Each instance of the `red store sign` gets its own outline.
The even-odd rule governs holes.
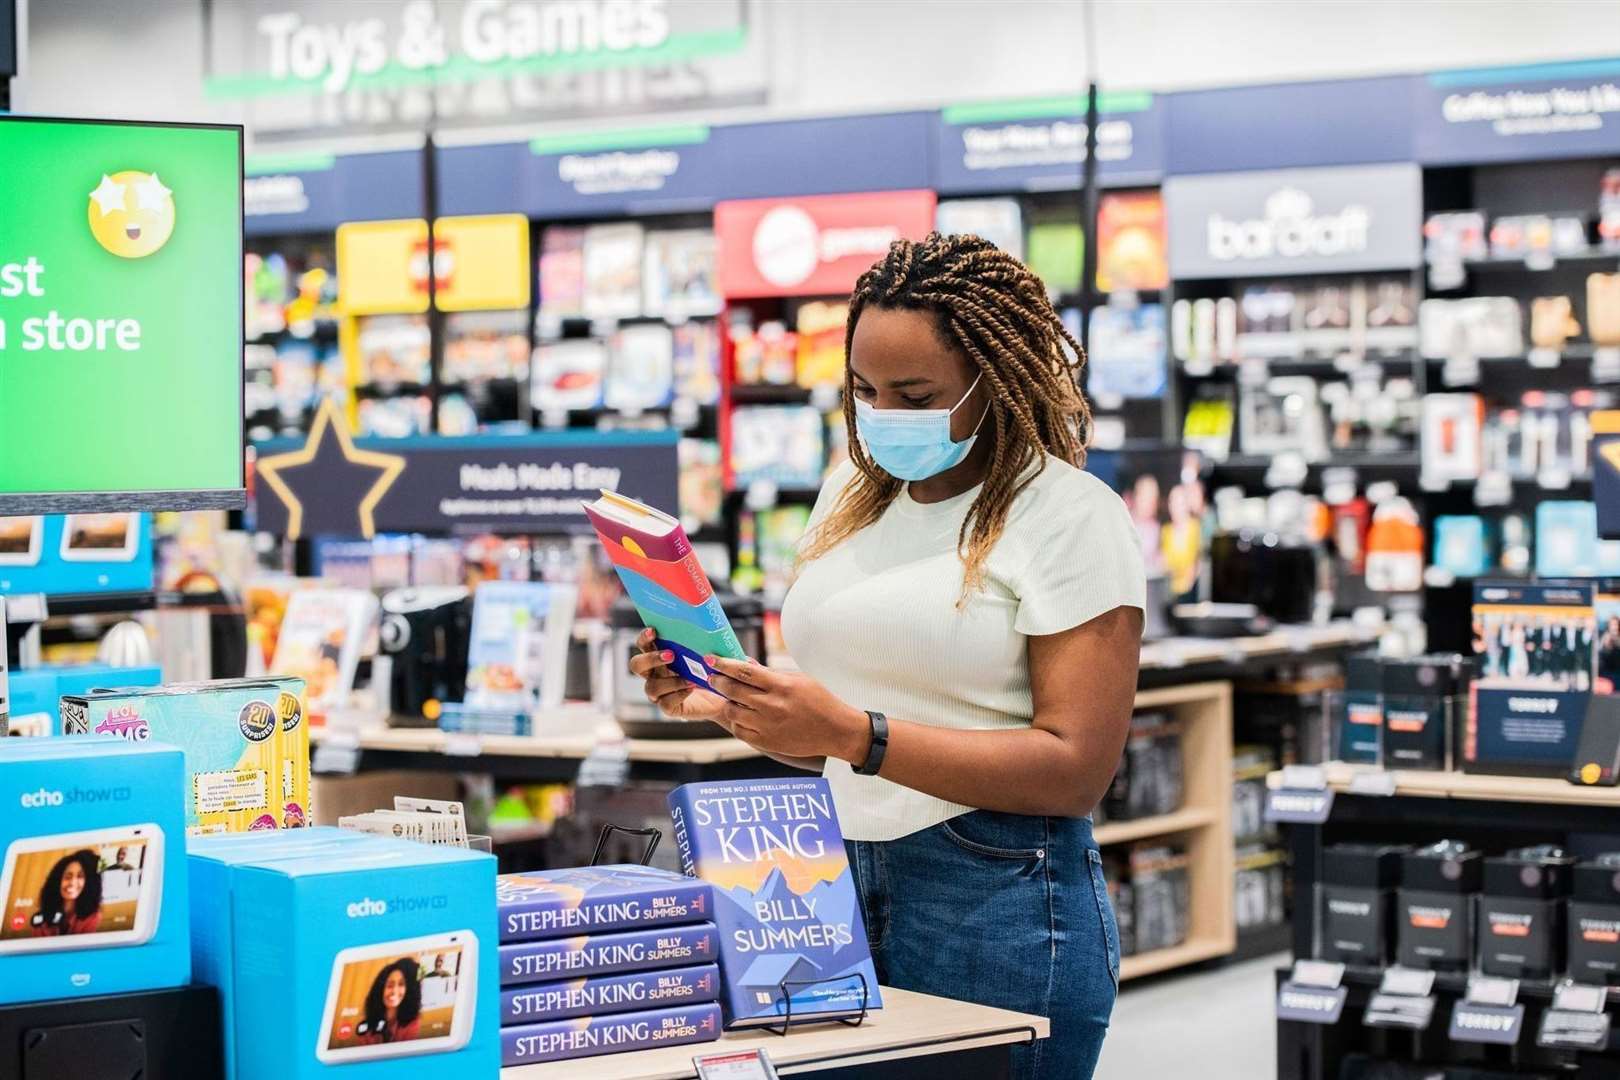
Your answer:
[[[922,239],[934,226],[936,195],[930,190],[812,196],[796,198],[725,201],[716,204],[715,219],[719,250],[719,282],[721,294],[729,298],[831,295],[850,293],[858,277],[885,253],[894,239]]]

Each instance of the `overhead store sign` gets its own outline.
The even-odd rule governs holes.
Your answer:
[[[588,528],[580,503],[606,489],[638,499],[672,514],[677,513],[677,432],[563,432],[500,436],[432,437],[401,439],[351,439],[337,409],[324,406],[305,441],[281,440],[257,445],[254,492],[255,528],[280,536],[372,536],[380,532],[542,531]]]
[[[922,238],[932,227],[936,201],[934,192],[920,190],[808,197],[782,200],[765,199],[723,202],[715,207],[715,224],[719,253],[719,282],[722,295],[735,298],[842,294],[851,291],[859,275],[885,254],[894,240]]]
[[[1163,188],[1170,233],[1170,268],[1174,278],[1189,279],[1408,268],[1421,263],[1422,186],[1420,170],[1413,164],[1394,164],[1322,169],[1300,169],[1168,178]]]
[[[367,0],[235,0],[213,6],[208,38],[210,96],[244,100],[256,138],[362,131],[407,130],[760,103],[768,87],[761,0],[414,0],[396,5]]]
[[[1620,154],[1620,60],[1599,61],[1431,74],[1414,80],[1417,159],[1429,165],[1612,155]]]
[[[1085,98],[1071,96],[1020,101],[951,106],[937,115],[935,185],[943,194],[1079,189],[1086,155]],[[1161,101],[1149,93],[1102,94],[1097,135],[1098,175],[1102,182],[1116,187],[1157,183],[1163,172],[1162,119]]]
[[[342,222],[423,217],[424,210],[420,151],[396,151],[338,156],[320,153],[249,156],[244,184],[244,230],[249,236],[333,231]]]
[[[1164,139],[1167,175],[1412,161],[1411,77],[1388,77],[1225,88],[1168,95]]]
[[[527,142],[449,146],[439,149],[440,210],[446,213],[473,214],[519,210],[541,220],[707,210],[720,200],[824,193],[914,189],[932,186],[929,165],[934,114],[917,112],[721,126],[685,125],[599,131],[549,136]]]

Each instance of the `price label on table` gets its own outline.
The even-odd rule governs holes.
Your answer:
[[[1620,348],[1612,347],[1604,347],[1594,349],[1591,368],[1591,375],[1594,382],[1609,382],[1620,381]]]
[[[1516,1045],[1522,1032],[1525,1007],[1519,1004],[1508,1006],[1476,1004],[1461,1000],[1453,1009],[1448,1036],[1454,1041],[1506,1045]]]
[[[1282,984],[1279,989],[1277,1001],[1277,1019],[1324,1025],[1336,1024],[1342,1014],[1349,987],[1340,986],[1333,989],[1305,986],[1291,980]]]
[[[777,1080],[778,1075],[765,1049],[751,1049],[750,1050],[701,1055],[692,1058],[700,1080]]]
[[[357,772],[360,759],[360,750],[356,747],[350,747],[324,744],[315,747],[310,764],[311,772],[321,775],[352,775]]]
[[[1368,769],[1354,774],[1350,781],[1350,790],[1353,794],[1378,797],[1389,797],[1394,795],[1397,787],[1395,774],[1386,770],[1378,769]]]
[[[1435,977],[1435,972],[1395,967],[1385,971],[1379,990],[1370,998],[1364,1017],[1364,1025],[1372,1027],[1399,1028],[1413,1030],[1425,1030],[1431,1025],[1437,1002],[1432,993]]]
[[[482,740],[479,735],[459,732],[446,733],[444,752],[447,756],[464,757],[474,757],[481,756],[483,752]]]
[[[1532,348],[1526,356],[1530,367],[1541,369],[1549,369],[1558,367],[1561,360],[1561,355],[1558,350],[1549,348]]]
[[[1263,819],[1270,823],[1288,823],[1318,825],[1324,824],[1330,817],[1334,801],[1334,792],[1329,790],[1295,789],[1285,787],[1268,791]]]
[[[1547,1048],[1601,1050],[1607,1046],[1613,1019],[1606,1012],[1608,989],[1604,987],[1565,981],[1555,989],[1553,1007],[1543,1014],[1537,1037],[1537,1045]]]

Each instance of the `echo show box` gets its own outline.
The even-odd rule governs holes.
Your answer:
[[[190,978],[189,913],[184,824],[185,765],[182,751],[156,742],[137,744],[110,738],[0,739],[0,942],[0,1004],[182,987]]]
[[[394,1080],[443,1080],[446,1076],[494,1077],[500,1068],[498,963],[494,857],[485,854],[367,835],[336,839],[313,829],[304,844],[285,832],[253,862],[254,841],[246,837],[194,838],[191,856],[217,865],[194,870],[193,882],[216,893],[198,907],[193,939],[199,949],[198,978],[220,985],[227,1036],[227,1073],[235,1080],[307,1080],[376,1074]]]

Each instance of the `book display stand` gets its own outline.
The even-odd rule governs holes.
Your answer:
[[[786,1037],[793,1026],[805,1026],[834,1022],[851,1027],[859,1027],[868,1017],[869,986],[864,974],[857,972],[852,976],[835,976],[821,979],[799,980],[784,980],[778,985],[783,997],[785,1009],[781,1024],[765,1024],[764,1029]],[[797,990],[821,984],[847,982],[850,978],[859,979],[862,991],[861,1006],[858,1012],[846,1014],[819,1014],[794,1018],[792,1011],[792,994]]]

